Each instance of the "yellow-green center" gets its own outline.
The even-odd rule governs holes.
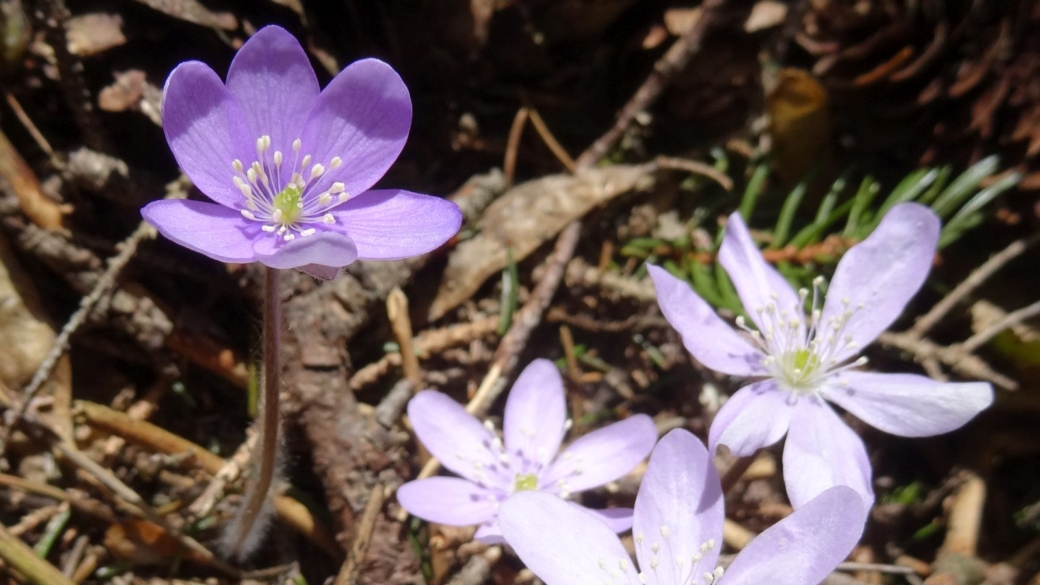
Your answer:
[[[807,349],[801,349],[795,352],[794,360],[794,364],[796,368],[804,372],[807,366],[809,366],[812,355],[811,351]]]
[[[272,203],[273,208],[281,212],[281,216],[278,221],[284,225],[292,225],[302,213],[302,191],[296,184],[290,184],[284,188],[281,192],[276,195]]]
[[[538,479],[536,475],[532,474],[518,474],[516,476],[514,486],[514,491],[533,491],[537,489],[538,485]]]

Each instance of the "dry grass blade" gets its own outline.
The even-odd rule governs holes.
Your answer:
[[[0,558],[14,570],[23,575],[30,582],[42,585],[74,585],[74,582],[69,579],[60,571],[44,559],[39,558],[32,549],[18,538],[10,534],[4,526],[0,525]]]

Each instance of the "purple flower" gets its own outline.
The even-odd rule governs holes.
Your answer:
[[[831,401],[878,429],[897,435],[915,437],[946,433],[964,424],[993,401],[992,387],[985,383],[940,383],[919,375],[871,373],[851,370],[866,363],[866,358],[852,359],[898,317],[927,276],[939,236],[940,221],[930,209],[918,204],[908,203],[893,207],[869,237],[848,251],[838,265],[821,312],[818,308],[820,279],[814,280],[814,290],[795,292],[783,277],[763,260],[739,214],[731,215],[719,256],[757,330],[751,330],[741,317],[736,324],[747,336],[731,328],[688,286],[659,267],[650,267],[662,312],[681,335],[688,351],[707,367],[727,374],[764,378],[737,391],[718,412],[708,435],[711,450],[724,443],[735,455],[746,456],[787,436],[782,465],[789,498],[797,509],[833,485],[847,485],[860,493],[869,506],[873,501],[871,466],[863,443],[824,400]],[[804,317],[804,301],[812,294],[811,318]]]
[[[408,135],[411,118],[410,94],[391,66],[371,58],[348,65],[322,92],[304,50],[295,38],[282,28],[270,25],[256,33],[240,48],[229,69],[226,86],[206,64],[194,61],[179,64],[170,75],[163,92],[162,115],[167,142],[182,169],[205,195],[217,203],[170,200],[152,202],[141,211],[146,220],[172,241],[217,260],[238,263],[258,261],[272,268],[298,268],[321,278],[332,278],[338,269],[358,259],[398,259],[428,252],[455,234],[461,223],[460,209],[449,201],[401,190],[370,190],[400,154]]]
[[[554,364],[547,360],[534,360],[519,376],[509,395],[505,406],[503,430],[504,440],[498,437],[489,421],[483,424],[450,397],[435,391],[424,391],[416,395],[408,404],[408,413],[417,437],[444,466],[462,477],[435,477],[406,483],[398,489],[397,496],[401,505],[412,514],[429,521],[454,526],[481,524],[474,538],[488,543],[501,542],[497,519],[499,504],[510,494],[521,491],[543,492],[562,502],[571,494],[602,485],[619,478],[634,468],[650,453],[657,438],[656,427],[647,415],[637,415],[592,432],[576,440],[558,454],[563,438],[569,427],[562,379]],[[569,502],[563,506],[579,508],[595,514],[617,531],[627,530],[631,525],[631,509],[589,510]]]
[[[679,428],[666,435],[654,450],[635,503],[633,534],[638,567],[634,565],[617,536],[600,519],[540,493],[520,493],[510,497],[501,505],[500,520],[504,537],[525,564],[548,585],[707,585],[715,583],[723,585],[813,585],[820,582],[845,558],[859,540],[867,514],[859,495],[845,486],[833,487],[756,537],[733,561],[726,571],[716,567],[723,530],[724,506],[719,478],[704,445],[690,433]]]

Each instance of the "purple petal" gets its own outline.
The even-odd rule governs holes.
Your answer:
[[[783,455],[784,477],[789,499],[796,510],[806,504],[831,487],[845,485],[857,491],[868,508],[873,504],[874,496],[871,484],[872,469],[864,444],[858,435],[842,421],[828,404],[816,398],[801,399],[794,410]]]
[[[417,437],[431,454],[440,460],[444,467],[470,480],[500,488],[502,481],[493,471],[499,460],[491,449],[491,443],[496,438],[477,418],[470,414],[454,400],[439,392],[428,390],[419,393],[408,402],[408,414]]]
[[[253,249],[253,238],[259,230],[253,223],[243,218],[239,212],[217,204],[186,200],[159,200],[146,205],[141,211],[143,217],[165,237],[187,248],[223,262],[244,263],[255,261]]]
[[[713,453],[720,444],[726,445],[732,454],[739,456],[750,456],[760,449],[778,442],[787,433],[793,410],[789,403],[791,394],[778,388],[774,380],[766,380],[752,384],[741,389],[725,402],[713,421],[709,433],[709,447]]]
[[[888,433],[909,437],[922,437],[946,433],[962,426],[993,402],[993,390],[989,383],[942,383],[923,376],[908,374],[888,374],[847,371],[824,389],[824,396],[867,423]]]
[[[844,486],[837,486],[826,491],[759,535],[739,553],[724,574],[723,581],[726,585],[802,585],[822,582],[851,552],[862,534],[867,512],[859,495],[853,490]]]
[[[408,90],[397,73],[387,64],[375,59],[364,59],[351,64],[338,74],[319,96],[305,124],[302,139],[302,152],[312,154],[314,161],[324,164],[328,170],[313,189],[324,190],[335,181],[343,182],[347,193],[358,195],[371,188],[385,173],[400,153],[406,141],[410,126],[412,109]],[[338,169],[332,169],[329,162],[335,157],[340,157],[342,164]]]
[[[673,276],[660,267],[648,265],[649,272],[654,282],[661,311],[672,326],[679,332],[688,351],[699,361],[708,368],[728,374],[745,376],[760,375],[767,372],[762,365],[763,355],[717,315],[714,309],[694,292],[688,284]]]
[[[411,514],[427,521],[453,526],[467,526],[486,522],[496,516],[499,500],[495,493],[464,479],[452,477],[433,477],[403,484],[398,488],[397,497],[400,504]]]
[[[474,534],[473,539],[488,545],[504,544],[506,542],[502,534],[498,520],[496,515],[496,517],[481,525]]]
[[[249,137],[254,141],[265,134],[271,136],[272,150],[290,154],[293,140],[301,137],[305,122],[320,91],[317,79],[305,52],[295,37],[279,26],[267,26],[258,31],[240,48],[232,62],[227,77],[227,86],[240,105],[250,129]],[[251,158],[242,162],[248,165],[256,157]]]
[[[571,504],[597,517],[602,521],[616,533],[620,533],[625,532],[631,529],[633,525],[633,508],[625,508],[591,509],[572,502]]]
[[[315,264],[331,268],[345,266],[353,262],[357,257],[357,250],[352,240],[347,236],[334,231],[322,231],[306,237],[298,237],[292,241],[286,242],[276,235],[265,234],[255,242],[253,248],[259,261],[269,267],[284,269],[299,268]]]
[[[505,407],[503,429],[506,448],[511,455],[519,456],[521,460],[537,464],[535,469],[517,471],[523,473],[536,472],[551,462],[559,449],[565,432],[566,404],[562,377],[554,364],[550,360],[539,359],[530,363],[521,373],[510,391]]]
[[[297,267],[297,269],[317,279],[327,281],[334,280],[339,273],[340,267],[331,267],[318,264],[310,264]]]
[[[940,230],[940,219],[927,207],[914,203],[905,203],[893,207],[870,236],[847,252],[839,263],[829,288],[820,323],[826,329],[817,336],[832,332],[837,324],[844,323],[844,329],[836,337],[843,340],[847,334],[855,344],[850,344],[835,357],[840,362],[854,355],[871,342],[899,316],[908,302],[917,292],[927,277],[936,248]]]
[[[255,156],[255,151],[247,147],[250,143],[248,127],[240,107],[234,97],[212,70],[203,63],[192,61],[177,66],[168,78],[163,92],[162,109],[163,129],[168,143],[179,165],[198,188],[211,199],[225,206],[241,209],[245,199],[232,181],[233,172],[232,163],[236,158],[246,161],[244,157]]]
[[[401,190],[373,190],[362,193],[332,211],[337,222],[358,246],[358,258],[365,260],[387,260],[400,259],[427,253],[437,248],[457,233],[462,221],[462,215],[457,205],[449,201],[435,197]]]
[[[526,566],[548,585],[601,585],[605,582],[626,583],[638,583],[637,572],[627,553],[615,533],[595,516],[553,495],[537,492],[520,492],[509,497],[500,505],[499,520],[503,535]],[[618,578],[611,578],[614,571]]]
[[[776,328],[781,320],[785,325],[791,321],[799,322],[799,328],[804,331],[804,308],[797,294],[784,277],[765,261],[760,251],[753,241],[746,226],[738,212],[730,216],[718,258],[732,281],[748,315],[763,333]],[[766,309],[771,305],[775,305],[775,312],[771,314]]]
[[[636,467],[652,450],[657,438],[656,428],[651,418],[645,415],[639,414],[584,435],[564,449],[540,479],[540,486],[562,492],[575,493],[605,484],[621,477]]]
[[[719,477],[705,447],[694,435],[681,428],[668,433],[654,449],[636,499],[633,531],[640,568],[649,576],[653,575],[660,584],[676,584],[688,582],[688,575],[700,575],[715,568],[721,544],[724,516],[724,504]],[[713,545],[702,549],[702,544],[718,539]],[[695,555],[702,555],[697,565],[692,567]],[[656,571],[650,570],[656,558]]]

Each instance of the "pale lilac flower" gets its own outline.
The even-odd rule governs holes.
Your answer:
[[[562,441],[569,427],[562,377],[552,362],[542,359],[531,362],[520,375],[509,393],[505,407],[502,440],[489,422],[482,423],[451,398],[436,391],[422,391],[409,402],[408,413],[418,439],[444,466],[462,477],[436,477],[409,482],[399,488],[397,494],[400,504],[410,513],[425,520],[453,526],[481,525],[474,538],[489,543],[502,542],[497,520],[499,504],[510,494],[520,491],[540,491],[562,502],[572,494],[597,487],[619,478],[633,469],[650,453],[657,438],[655,425],[647,415],[635,415],[582,436],[560,451]],[[631,525],[631,509],[591,510],[568,501],[565,506],[579,508],[595,514],[617,531],[627,530]]]
[[[399,155],[406,141],[411,121],[411,103],[407,88],[392,67],[376,59],[359,60],[341,71],[322,92],[307,56],[297,40],[284,29],[270,25],[253,35],[234,56],[225,85],[210,67],[198,61],[182,63],[170,74],[163,91],[162,116],[165,135],[177,162],[199,190],[215,202],[164,200],[151,203],[141,211],[146,220],[172,241],[217,260],[236,263],[259,262],[273,268],[298,268],[321,278],[332,278],[338,269],[358,259],[398,259],[428,252],[455,234],[462,220],[458,206],[442,199],[401,190],[370,190]]]
[[[688,351],[707,367],[727,374],[764,378],[737,391],[720,410],[709,431],[709,448],[724,444],[736,455],[748,456],[788,435],[782,460],[788,496],[797,509],[833,485],[847,485],[860,493],[869,506],[873,501],[870,464],[863,442],[824,400],[831,401],[876,428],[901,436],[916,437],[940,434],[958,428],[992,403],[993,391],[988,383],[941,383],[919,375],[868,373],[851,369],[866,364],[866,358],[852,359],[898,317],[927,277],[940,232],[939,218],[925,206],[908,202],[892,208],[869,237],[849,250],[839,262],[821,312],[818,291],[822,278],[814,282],[814,290],[795,292],[783,277],[762,258],[739,214],[731,215],[719,256],[757,330],[751,330],[741,317],[736,323],[746,336],[728,326],[689,286],[657,267],[650,267],[662,313],[681,335]],[[812,294],[811,318],[804,315],[804,301]]]
[[[867,513],[857,492],[843,486],[833,487],[759,535],[737,555],[726,571],[716,567],[723,532],[724,506],[719,477],[703,444],[689,432],[678,428],[664,437],[653,451],[635,503],[633,534],[637,564],[633,564],[618,537],[600,519],[540,493],[521,493],[510,497],[501,505],[500,520],[504,537],[524,563],[548,585],[762,585],[817,585],[845,558],[861,537]]]

